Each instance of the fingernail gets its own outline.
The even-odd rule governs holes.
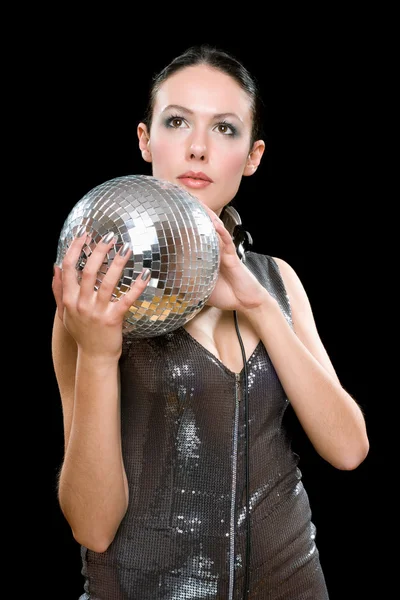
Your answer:
[[[109,244],[114,237],[114,233],[111,231],[103,237],[102,242],[105,244]]]
[[[143,281],[147,281],[149,278],[151,274],[151,273],[150,269],[146,269],[142,272],[141,277],[141,278]]]
[[[120,255],[121,257],[125,257],[129,251],[130,249],[130,244],[126,242],[123,246],[121,250],[120,251]]]
[[[83,236],[86,231],[86,225],[82,225],[78,230],[76,236],[78,238]]]

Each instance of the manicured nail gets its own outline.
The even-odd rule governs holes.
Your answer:
[[[151,273],[150,269],[146,269],[142,272],[141,277],[141,278],[143,281],[147,281],[149,278],[151,274]]]
[[[111,231],[103,237],[102,242],[107,245],[108,244],[109,244],[114,237],[114,233]]]
[[[86,232],[86,225],[82,225],[77,232],[76,237],[79,238],[83,236]]]
[[[125,257],[129,251],[130,249],[130,244],[126,242],[123,246],[121,250],[120,251],[120,255],[121,257]]]

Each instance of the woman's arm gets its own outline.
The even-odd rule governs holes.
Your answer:
[[[122,349],[122,322],[128,309],[144,290],[148,282],[146,274],[136,279],[129,291],[116,302],[110,302],[113,292],[130,253],[126,247],[116,255],[96,292],[97,274],[113,242],[110,235],[96,246],[83,269],[81,283],[77,280],[76,266],[86,236],[85,232],[72,242],[64,258],[62,271],[56,266],[52,286],[57,306],[52,335],[52,357],[62,403],[65,443],[65,453],[59,476],[58,495],[61,509],[71,527],[75,539],[83,545],[98,552],[105,551],[113,539],[128,506],[128,486],[122,458],[119,381],[119,360]]]
[[[80,543],[98,552],[105,551],[114,537],[128,504],[128,491],[121,450],[119,393],[118,388],[118,360],[94,359],[78,351],[76,344],[57,315],[54,320],[52,347],[54,367],[61,397],[64,427],[65,453],[59,476],[58,496],[61,509],[71,528],[75,539]]]
[[[341,469],[354,469],[364,460],[369,450],[369,444],[364,417],[360,407],[342,386],[319,336],[306,292],[293,268],[281,259],[275,259],[280,269],[291,304],[294,330],[291,329],[277,303],[268,295],[263,303],[249,309],[242,310],[264,343],[281,383],[302,426],[316,450],[322,457],[335,467]]]
[[[369,450],[369,444],[364,417],[360,407],[341,385],[317,331],[308,298],[298,277],[292,268],[281,259],[276,259],[291,303],[294,329],[291,328],[277,302],[238,258],[231,236],[219,218],[213,215],[213,221],[220,238],[221,257],[218,281],[209,299],[208,304],[224,310],[236,310],[246,317],[266,348],[283,387],[302,426],[316,450],[327,461],[338,469],[355,469],[365,458]]]

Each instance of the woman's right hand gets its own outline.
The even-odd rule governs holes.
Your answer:
[[[114,258],[100,284],[97,278],[98,272],[104,262],[105,257],[116,241],[111,231],[98,243],[89,257],[81,273],[81,282],[78,281],[76,265],[89,234],[85,231],[73,240],[64,256],[61,269],[55,265],[52,289],[56,302],[58,315],[69,333],[75,340],[80,351],[92,357],[119,357],[122,346],[122,327],[125,314],[142,293],[148,284],[150,277],[150,271],[146,269],[139,275],[125,294],[120,295],[118,301],[112,301],[114,292],[124,267],[132,251],[126,243]]]

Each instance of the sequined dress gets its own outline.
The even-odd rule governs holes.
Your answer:
[[[129,484],[130,501],[128,509],[113,542],[105,553],[97,553],[82,547],[82,572],[85,578],[85,592],[80,599],[101,600],[235,600],[243,598],[246,551],[246,541],[244,383],[244,371],[234,374],[182,327],[163,336],[137,340],[126,334],[121,360],[122,436],[124,462]],[[250,544],[249,597],[266,600],[328,600],[328,595],[318,553],[308,497],[302,483],[297,457],[281,424],[288,401],[264,346],[260,341],[246,365],[249,414],[249,500],[251,524]],[[292,326],[290,305],[277,263],[270,257],[248,251],[246,265],[277,300],[288,322]]]

